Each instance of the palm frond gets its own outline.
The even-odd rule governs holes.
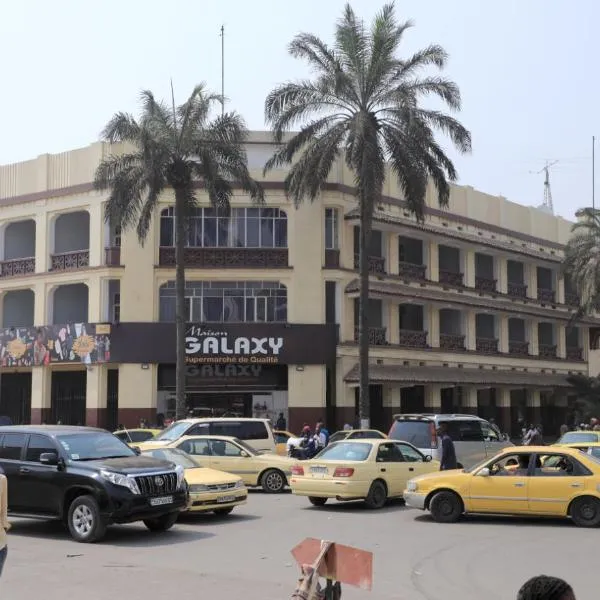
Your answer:
[[[110,120],[101,133],[101,138],[112,144],[122,142],[129,142],[133,144],[137,144],[140,132],[140,128],[134,117],[127,113],[117,112]]]
[[[335,49],[343,68],[351,74],[357,96],[364,105],[366,100],[365,91],[367,65],[370,59],[369,40],[363,22],[358,20],[351,6],[348,2],[345,6],[343,17],[337,23],[335,35]]]

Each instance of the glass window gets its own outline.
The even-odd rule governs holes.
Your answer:
[[[4,434],[2,445],[0,448],[0,459],[17,460],[21,460],[21,451],[25,444],[25,434],[10,433]]]
[[[541,456],[537,456],[533,475],[537,477],[569,477],[591,475],[591,472],[578,461],[571,457],[560,454]]]
[[[366,443],[356,443],[343,441],[329,445],[316,456],[320,459],[325,460],[356,461],[358,462],[367,460],[372,449],[372,444]]]
[[[491,476],[527,476],[529,471],[529,466],[531,459],[531,454],[524,453],[522,454],[512,454],[506,455],[488,465],[489,471]],[[473,468],[471,472],[475,472]]]
[[[36,434],[30,436],[26,453],[26,460],[32,462],[40,462],[40,455],[46,453],[57,453],[57,450],[54,444],[48,437]]]
[[[209,423],[200,423],[193,426],[187,431],[186,431],[185,435],[209,435]]]
[[[483,432],[479,421],[474,419],[470,420],[463,420],[441,421],[439,423],[446,423],[448,434],[452,440],[456,442],[459,441],[465,442],[484,441]]]
[[[492,441],[496,441],[496,442],[500,441],[498,436],[495,430],[491,426],[488,422],[481,422],[481,425],[483,436],[486,440]]]
[[[242,449],[236,445],[228,441],[222,440],[210,440],[211,450],[212,456],[227,457],[237,457],[241,456]]]
[[[411,446],[404,444],[396,444],[398,449],[404,458],[405,461],[410,462],[421,462],[424,460],[424,456],[417,450]]]
[[[267,429],[264,422],[258,421],[247,421],[242,423],[242,435],[237,436],[244,440],[261,440],[268,439],[268,434]]]
[[[150,456],[162,460],[170,461],[186,469],[197,468],[201,468],[201,466],[188,456],[186,452],[176,448],[166,448],[162,449],[158,449],[143,451],[142,455]]]
[[[560,444],[583,443],[589,443],[596,442],[600,441],[600,437],[598,433],[590,432],[568,432],[559,439],[557,443]]]
[[[418,448],[431,448],[433,440],[432,434],[434,425],[433,422],[427,421],[405,420],[396,420],[392,426],[389,436],[392,439],[406,441],[412,444]]]
[[[179,421],[174,423],[161,432],[156,438],[158,440],[172,441],[176,440],[186,434],[186,433],[190,427],[190,423],[187,421]],[[191,429],[189,434],[191,433]]]
[[[402,454],[396,444],[390,443],[381,444],[378,449],[376,461],[379,462],[404,462],[404,458]]]
[[[178,448],[188,454],[198,456],[211,456],[209,441],[204,439],[188,439],[190,440],[185,440],[178,445]]]
[[[338,210],[334,208],[325,208],[325,249],[338,249]]]
[[[136,456],[133,450],[123,442],[110,433],[106,432],[83,433],[62,435],[57,438],[59,443],[62,447],[70,460],[79,461]]]

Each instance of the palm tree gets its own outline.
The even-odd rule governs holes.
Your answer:
[[[572,235],[567,244],[563,264],[563,271],[569,278],[579,298],[579,309],[574,316],[574,319],[600,311],[600,210],[593,208],[584,208],[576,212],[578,220],[572,227]]]
[[[437,97],[452,110],[459,111],[461,102],[459,89],[455,83],[439,76],[421,76],[422,69],[433,66],[443,70],[448,56],[441,46],[432,45],[403,60],[396,55],[405,32],[413,23],[397,23],[393,3],[385,5],[367,30],[348,4],[335,29],[335,41],[332,47],[314,35],[301,33],[289,45],[290,55],[308,62],[315,74],[312,79],[282,84],[270,93],[265,102],[266,121],[272,128],[276,142],[282,143],[286,131],[299,126],[300,130],[287,140],[266,164],[265,171],[284,165],[292,164],[285,182],[288,195],[297,206],[307,198],[313,201],[319,194],[336,160],[341,156],[354,175],[357,200],[360,214],[360,293],[359,308],[360,420],[368,423],[369,415],[369,345],[367,313],[369,287],[368,254],[374,209],[379,202],[387,172],[396,177],[409,208],[419,219],[423,220],[426,192],[429,179],[436,186],[440,206],[448,205],[450,190],[449,182],[457,179],[455,167],[434,136],[436,129],[446,135],[461,152],[466,153],[471,149],[471,134],[455,119],[441,111],[421,107],[421,101],[428,96]]]
[[[185,391],[185,327],[187,319],[185,312],[185,276],[184,253],[189,218],[199,203],[196,190],[199,186],[204,190],[213,206],[227,211],[235,184],[240,186],[249,193],[254,201],[262,202],[264,198],[262,187],[249,176],[244,142],[248,136],[244,120],[234,112],[227,113],[210,120],[213,107],[223,99],[206,91],[203,85],[198,85],[184,103],[176,108],[174,100],[171,106],[156,100],[151,91],[141,92],[141,114],[138,121],[130,114],[118,112],[107,124],[102,134],[103,139],[112,144],[125,142],[124,152],[106,157],[97,168],[94,183],[97,190],[110,190],[105,215],[106,220],[124,230],[135,228],[140,244],[145,242],[161,193],[172,188],[175,196],[176,317],[176,418],[183,418],[186,412]]]

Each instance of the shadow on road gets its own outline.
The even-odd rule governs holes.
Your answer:
[[[498,515],[464,515],[457,524],[462,524],[469,525],[474,527],[480,525],[487,526],[495,526],[518,525],[521,527],[565,527],[570,528],[574,527],[573,523],[568,519],[560,519],[548,517],[539,517],[535,518],[531,517],[510,516]],[[430,514],[421,514],[415,517],[415,521],[425,523],[429,523],[436,526],[440,526],[439,523],[434,522]]]
[[[269,493],[267,493],[261,488],[255,487],[257,488],[248,488],[249,495],[250,494],[254,494],[272,496],[276,497],[282,495],[291,494],[291,488],[286,488],[281,492],[273,494]]]
[[[178,520],[178,523],[189,525],[201,525],[224,524],[233,524],[261,519],[262,517],[256,515],[235,513],[235,511],[229,515],[224,516],[211,513],[185,513],[181,515]]]
[[[337,512],[347,514],[379,514],[394,513],[407,510],[402,500],[393,500],[388,502],[385,507],[375,510],[370,509],[361,501],[355,501],[341,502],[331,499],[322,507],[317,507],[313,506],[307,501],[307,505],[304,510],[324,512]]]
[[[99,544],[103,545],[108,544],[124,547],[152,547],[199,541],[206,538],[214,537],[214,534],[197,530],[178,528],[176,524],[173,529],[163,533],[154,533],[140,527],[114,525],[107,528],[106,537]],[[57,521],[11,521],[11,536],[26,537],[67,541],[71,539],[69,534],[63,524]],[[86,544],[78,544],[73,541],[79,548],[83,548]]]

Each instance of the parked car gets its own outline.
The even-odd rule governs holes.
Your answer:
[[[353,429],[351,430],[342,430],[335,433],[329,438],[329,443],[345,440],[358,439],[387,439],[388,436],[380,431],[368,429]]]
[[[368,507],[373,509],[382,508],[390,498],[401,497],[408,481],[416,475],[440,470],[440,464],[422,453],[409,443],[382,439],[363,439],[335,442],[328,446],[312,459],[293,466],[290,484],[293,494],[306,496],[314,506],[323,506],[329,498],[340,501],[363,500]]]
[[[591,443],[600,443],[600,431],[571,431],[566,433],[557,441],[555,445],[559,445],[576,444],[580,443],[584,444]]]
[[[441,446],[438,442],[437,430],[443,422],[447,427],[449,435],[453,440],[460,468],[469,467],[489,457],[494,456],[502,448],[514,446],[505,435],[499,435],[489,422],[475,415],[459,414],[399,414],[394,416],[394,421],[387,436],[391,439],[406,441],[417,447],[423,454],[428,455],[439,461],[441,457]]]
[[[127,444],[138,443],[150,440],[159,435],[162,431],[161,429],[139,428],[133,429],[123,429],[113,432],[114,435]]]
[[[169,461],[142,456],[109,432],[96,428],[60,426],[0,426],[0,465],[8,479],[8,511],[12,516],[60,519],[66,524],[72,537],[79,542],[94,542],[102,539],[109,524],[142,521],[152,531],[164,531],[170,529],[176,521],[180,511],[186,507],[187,493],[183,468]]]
[[[177,421],[164,430],[152,440],[153,448],[157,443],[166,445],[185,436],[192,436],[205,435],[234,437],[246,442],[254,449],[260,452],[276,452],[276,446],[272,427],[269,419],[249,418],[190,418]],[[143,442],[139,447],[143,449]]]

